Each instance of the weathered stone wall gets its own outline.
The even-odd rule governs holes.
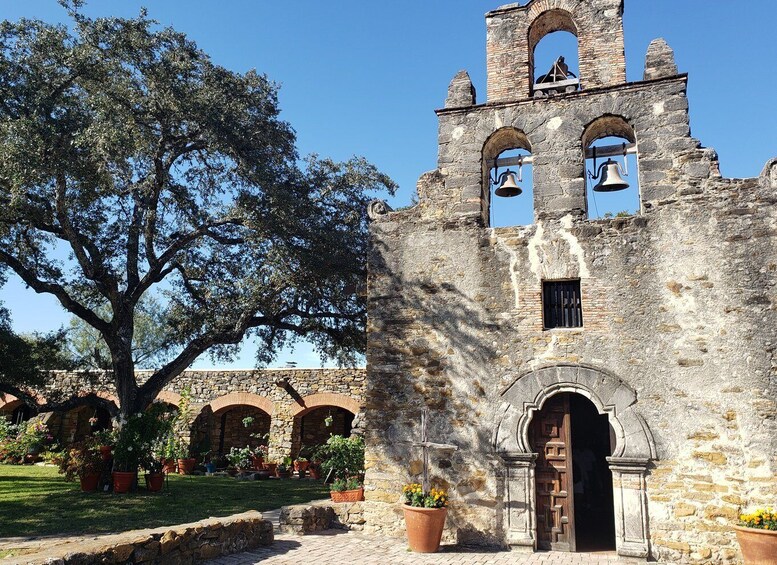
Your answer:
[[[525,372],[544,366],[569,362],[607,369],[635,389],[638,410],[654,435],[658,458],[646,481],[654,554],[673,563],[703,554],[718,563],[736,551],[729,525],[741,507],[771,504],[777,494],[777,407],[774,400],[777,257],[777,195],[768,175],[777,172],[776,163],[759,179],[709,183],[702,194],[684,196],[654,207],[645,215],[604,221],[542,220],[529,227],[489,229],[470,226],[442,230],[398,212],[373,225],[376,251],[372,261],[367,393],[368,501],[393,502],[398,499],[397,485],[419,475],[421,455],[408,444],[417,437],[421,406],[433,408],[430,438],[462,446],[462,451],[437,459],[435,479],[452,490],[451,523],[460,540],[500,541],[499,478],[502,469],[491,444],[501,392]],[[538,307],[542,279],[579,278],[598,300],[583,300],[584,329],[543,331]]]
[[[650,48],[648,82],[616,85],[625,78],[548,99],[525,100],[517,76],[528,76],[519,57],[497,82],[489,69],[489,104],[476,106],[464,73],[458,74],[449,91],[449,107],[439,111],[439,168],[420,177],[418,206],[378,217],[372,225],[373,250],[370,262],[366,409],[367,464],[365,516],[368,528],[394,534],[402,531],[398,484],[421,479],[421,452],[411,444],[419,439],[422,407],[430,408],[429,439],[459,445],[460,451],[437,451],[432,458],[433,483],[451,491],[447,536],[460,542],[533,545],[533,464],[525,432],[534,411],[555,392],[576,392],[589,397],[615,428],[617,456],[611,462],[616,498],[616,535],[622,555],[649,556],[673,563],[725,563],[739,556],[731,525],[740,508],[772,504],[777,494],[777,362],[773,354],[777,336],[777,160],[770,162],[758,179],[721,179],[716,154],[691,137],[685,76],[677,76],[670,48],[658,42]],[[587,219],[584,149],[592,140],[612,134],[638,143],[640,214],[631,217],[592,221]],[[514,146],[532,151],[535,223],[529,226],[489,229],[488,160]],[[542,280],[581,279],[584,328],[543,330]],[[513,27],[534,7],[565,4],[536,1],[525,7],[509,6],[489,15],[489,43],[495,18],[513,18]],[[622,3],[570,1],[566,5],[587,5],[602,26]],[[517,89],[507,101],[508,83]],[[503,444],[515,451],[500,456]]]
[[[192,447],[203,447],[203,438],[209,435],[209,449],[216,452],[220,443],[222,416],[227,415],[223,451],[228,452],[231,446],[237,446],[251,432],[264,433],[269,430],[270,460],[279,460],[288,455],[296,456],[301,443],[299,436],[301,418],[320,407],[337,407],[345,409],[358,416],[363,403],[365,380],[365,369],[285,369],[210,371],[193,370],[182,373],[159,394],[159,399],[176,405],[182,391],[190,390],[193,414],[196,418],[193,428]],[[110,373],[74,373],[56,372],[39,395],[42,399],[63,400],[92,392],[116,402],[115,390]],[[56,422],[65,421],[60,440],[70,441],[80,434],[92,413],[83,409],[77,409],[53,417]],[[252,429],[246,430],[241,419],[249,414],[258,418],[257,410],[264,414]],[[143,383],[150,373],[138,371],[138,380]],[[7,398],[6,405],[10,407],[15,405]],[[359,427],[359,417],[354,422],[355,429]],[[4,407],[0,403],[0,414]],[[252,445],[257,442],[249,438]]]
[[[66,565],[117,564],[191,564],[272,544],[274,540],[273,523],[263,519],[260,513],[252,511],[223,518],[211,518],[197,522],[168,527],[130,531],[119,534],[82,538],[43,540],[19,541],[23,556],[0,559],[0,563],[15,564],[40,565],[56,563]]]

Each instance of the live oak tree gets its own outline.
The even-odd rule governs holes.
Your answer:
[[[37,292],[52,294],[63,307],[101,335],[109,355],[122,415],[142,411],[164,386],[206,351],[220,359],[229,357],[246,334],[260,342],[258,363],[270,361],[278,348],[303,335],[324,355],[347,363],[364,348],[367,230],[365,212],[370,190],[394,190],[393,182],[360,157],[341,164],[314,156],[301,161],[296,153],[294,131],[279,116],[276,85],[252,70],[242,75],[218,66],[181,33],[160,27],[143,13],[136,18],[87,18],[75,4],[64,2],[72,17],[72,30],[33,20],[0,23],[0,261]],[[136,310],[147,294],[160,296],[161,324],[174,354],[144,382],[135,380],[133,350]]]

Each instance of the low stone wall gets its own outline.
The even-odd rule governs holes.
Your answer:
[[[260,513],[253,511],[224,518],[213,518],[193,523],[147,530],[138,530],[105,536],[46,542],[38,541],[39,550],[31,553],[30,548],[20,544],[18,556],[0,559],[0,564],[53,565],[127,564],[131,563],[160,564],[192,564],[200,561],[273,544],[274,538],[272,522],[264,519]]]
[[[331,529],[363,530],[365,522],[364,515],[364,502],[348,503],[333,503],[329,501],[321,501],[316,503],[288,506],[282,508],[279,518],[280,530],[285,533],[292,533],[298,535],[304,535]]]

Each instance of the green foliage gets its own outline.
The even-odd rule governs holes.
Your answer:
[[[160,367],[170,359],[172,345],[165,330],[165,310],[157,300],[149,296],[144,296],[137,305],[134,315],[134,329],[132,341],[133,362],[138,369],[152,369]],[[80,366],[100,370],[108,370],[112,368],[111,353],[100,332],[80,318],[74,316],[70,322],[70,328],[67,334],[67,343],[73,358]],[[109,318],[111,311],[110,304],[104,304],[94,310],[103,318]]]
[[[336,491],[340,492],[348,490],[354,490],[358,489],[362,486],[360,480],[356,477],[351,477],[344,479],[336,479],[330,486],[330,491]]]
[[[318,481],[235,481],[229,478],[169,475],[169,492],[162,495],[147,493],[142,489],[131,495],[115,495],[107,493],[82,494],[79,486],[65,481],[54,467],[0,465],[0,507],[3,517],[9,516],[13,519],[0,519],[0,537],[55,535],[93,534],[159,527],[197,521],[213,516],[223,516],[253,510],[262,512],[289,505],[300,504],[327,497],[327,488]]]
[[[276,85],[258,72],[235,73],[219,66],[183,34],[145,17],[91,19],[78,12],[80,1],[64,1],[73,20],[71,26],[55,26],[31,19],[0,23],[0,262],[36,291],[53,294],[66,309],[98,333],[105,345],[97,345],[102,366],[111,366],[123,415],[141,412],[170,381],[206,351],[218,359],[232,357],[245,334],[259,342],[258,364],[273,360],[276,350],[304,337],[323,355],[347,364],[365,349],[367,228],[366,208],[373,190],[393,192],[395,184],[361,157],[341,163],[315,156],[299,160],[292,127],[280,119]],[[147,362],[159,368],[142,384],[134,379],[135,361],[140,364],[144,296],[160,297],[148,339],[169,349],[169,363]],[[63,249],[72,258],[62,261]]]
[[[68,370],[76,368],[77,364],[67,351],[66,342],[66,333],[62,330],[45,334],[18,335],[14,332],[7,317],[0,316],[0,392],[9,391],[8,387],[18,387],[41,386],[45,381],[49,370],[56,369]]]
[[[28,454],[41,454],[46,449],[54,447],[53,438],[50,434],[47,426],[38,417],[16,426],[11,426],[4,422],[2,432],[6,435],[5,439],[0,440],[0,462],[13,463],[23,463]],[[0,419],[4,419],[1,415]]]
[[[241,469],[250,469],[252,466],[252,450],[248,447],[240,448],[232,447],[226,457],[232,466]]]
[[[156,448],[164,438],[169,437],[172,422],[167,407],[160,403],[155,403],[147,411],[132,415],[127,419],[120,422],[121,426],[118,432],[114,450],[114,470],[131,472],[137,470],[140,465],[150,465]]]
[[[316,458],[323,460],[321,466],[324,473],[332,471],[335,478],[344,480],[364,473],[364,443],[361,437],[357,436],[346,438],[339,435],[332,435],[327,441],[316,453]]]

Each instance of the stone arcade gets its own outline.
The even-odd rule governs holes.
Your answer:
[[[499,8],[487,14],[488,101],[479,104],[466,71],[452,79],[444,109],[439,110],[438,169],[420,176],[417,206],[395,213],[379,202],[371,207],[373,250],[370,262],[366,407],[367,458],[365,519],[369,530],[401,534],[398,485],[418,478],[423,466],[411,444],[419,435],[420,413],[428,406],[430,438],[459,446],[459,451],[432,457],[432,483],[450,489],[452,500],[446,532],[449,540],[501,546],[523,551],[609,549],[635,559],[723,563],[739,557],[730,525],[744,506],[774,504],[777,493],[777,409],[775,404],[777,160],[770,161],[758,179],[722,179],[715,154],[690,136],[686,75],[679,74],[670,47],[659,39],[648,50],[643,81],[627,84],[622,21],[623,0],[533,0]],[[595,141],[615,135],[637,150],[639,213],[603,220],[588,220],[585,155]],[[518,148],[532,156],[534,225],[492,229],[490,176],[496,157]],[[535,87],[534,47],[553,31],[567,31],[578,37],[579,85],[569,80],[558,90]],[[546,315],[558,282],[576,290],[574,307],[582,312],[582,325],[551,328]]]

